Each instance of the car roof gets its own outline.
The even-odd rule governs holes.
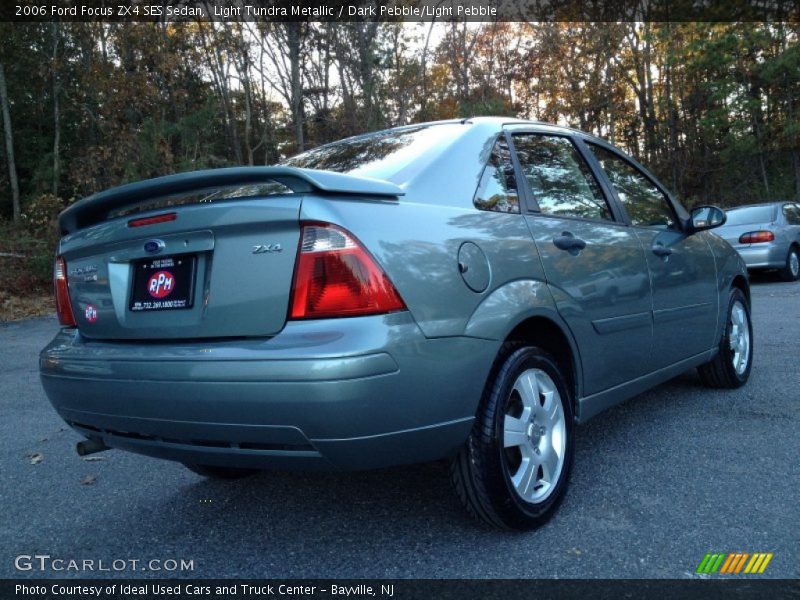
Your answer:
[[[731,207],[724,210],[728,211],[741,209],[748,208],[753,208],[769,206],[775,207],[780,206],[787,203],[792,204],[798,204],[798,202],[793,200],[778,200],[776,201],[760,203],[755,203]]]
[[[610,148],[616,148],[607,141],[580,130],[544,122],[501,116],[476,116],[458,119],[451,119],[412,124],[370,132],[342,139],[311,149],[306,152],[317,152],[321,149],[340,144],[357,142],[392,132],[412,131],[419,128],[461,125],[463,130],[454,130],[440,143],[432,147],[431,151],[419,155],[396,173],[387,177],[365,172],[358,175],[388,180],[404,190],[406,201],[433,202],[458,206],[467,198],[473,197],[497,137],[505,131],[527,131],[574,136]],[[626,154],[628,160],[649,174],[648,170]],[[290,161],[306,153],[301,153],[283,163],[291,165]],[[460,173],[459,177],[452,177],[452,173]]]
[[[415,123],[372,131],[333,141],[323,145],[330,145],[346,141],[352,141],[386,133],[392,131],[412,130],[420,127],[453,124],[475,125],[485,129],[493,129],[500,133],[505,127],[520,126],[531,126],[572,135],[578,135],[606,143],[603,139],[581,130],[569,127],[541,121],[522,119],[514,117],[494,116],[474,116],[464,118],[448,119]]]

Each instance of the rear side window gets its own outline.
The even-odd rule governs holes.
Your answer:
[[[570,139],[565,137],[540,134],[516,134],[513,138],[515,148],[521,167],[534,198],[543,214],[573,217],[596,220],[613,220],[609,206],[594,176]]]
[[[641,171],[622,157],[602,147],[589,143],[590,147],[616,191],[630,218],[633,225],[637,226],[664,229],[679,229],[674,211],[666,195]]]
[[[474,200],[474,205],[481,210],[511,213],[520,213],[519,199],[515,174],[509,148],[505,139],[500,138],[495,144],[489,160],[483,172]]]
[[[795,225],[800,225],[800,206],[793,204],[787,204],[783,206],[783,211],[786,218],[788,224]]]

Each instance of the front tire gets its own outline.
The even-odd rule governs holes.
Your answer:
[[[797,281],[800,277],[800,252],[797,247],[791,247],[787,256],[785,267],[780,272],[781,276],[784,281]]]
[[[573,452],[573,422],[572,397],[561,369],[552,357],[540,349],[506,344],[501,352],[483,396],[473,429],[465,445],[451,464],[451,477],[457,493],[469,513],[480,520],[497,527],[516,530],[530,530],[543,524],[551,517],[564,497],[571,469]]]
[[[698,372],[702,381],[707,387],[735,389],[745,384],[749,378],[753,357],[753,338],[749,304],[743,292],[736,287],[730,290],[726,326],[720,343],[718,352],[714,359],[698,368]]]
[[[257,469],[253,469],[229,467],[225,467],[213,465],[208,465],[189,463],[183,463],[187,468],[196,474],[213,479],[230,480],[240,479],[251,476],[259,472]]]

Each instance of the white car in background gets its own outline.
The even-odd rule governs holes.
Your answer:
[[[733,246],[743,258],[749,270],[779,270],[783,280],[796,281],[800,276],[800,202],[782,201],[765,204],[757,204],[738,207],[726,210],[727,221],[715,231]]]

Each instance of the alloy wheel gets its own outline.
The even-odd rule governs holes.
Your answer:
[[[503,450],[510,481],[517,494],[526,502],[537,503],[546,500],[553,491],[562,472],[566,453],[566,422],[561,397],[552,379],[541,369],[528,369],[519,375],[507,400],[503,426]]]
[[[731,327],[729,339],[729,344],[732,351],[732,364],[737,374],[741,375],[746,370],[750,353],[750,332],[747,312],[743,304],[737,300],[733,305],[731,309]]]

